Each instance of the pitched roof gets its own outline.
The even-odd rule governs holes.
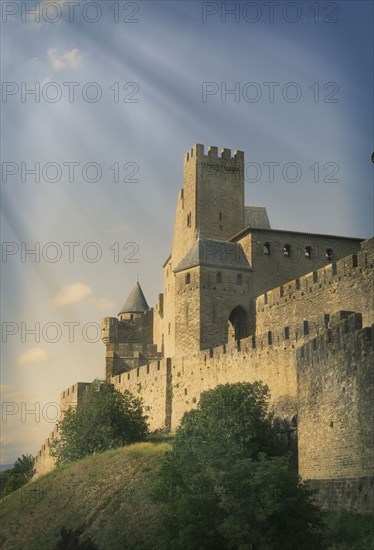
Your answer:
[[[125,302],[120,311],[118,315],[125,313],[139,313],[149,309],[147,302],[140,285],[137,281]]]
[[[173,271],[178,272],[200,265],[204,265],[219,266],[229,268],[251,269],[241,245],[233,242],[221,241],[205,238],[198,238],[182,260]]]
[[[267,212],[265,207],[259,206],[254,206],[245,206],[245,226],[254,229],[269,229],[271,228],[268,217]]]

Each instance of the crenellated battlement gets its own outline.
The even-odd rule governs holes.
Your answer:
[[[194,144],[185,155],[184,159],[185,163],[197,158],[200,160],[211,161],[217,161],[215,162],[224,161],[232,161],[244,163],[244,151],[235,150],[232,156],[231,149],[225,148],[221,148],[219,154],[217,146],[209,146],[206,154],[204,145],[200,144]]]
[[[356,332],[362,328],[362,314],[353,312],[340,311],[331,315],[321,315],[321,324],[318,331],[313,330],[313,326],[309,326],[307,319],[297,326],[292,326],[290,332],[285,331],[286,326],[279,330],[270,330],[255,336],[250,336],[225,344],[193,353],[187,357],[182,356],[173,358],[167,358],[153,361],[124,373],[111,377],[111,381],[115,386],[126,385],[127,381],[133,382],[142,380],[166,372],[168,361],[178,361],[185,362],[186,360],[202,364],[207,368],[213,367],[218,359],[222,361],[223,356],[238,356],[251,357],[254,352],[258,357],[262,352],[267,353],[278,348],[285,350],[300,348],[315,347],[317,341],[334,341],[337,335],[350,332]],[[366,329],[362,329],[362,333],[366,334]]]
[[[370,290],[373,284],[374,238],[361,243],[361,250],[356,254],[350,255],[317,270],[290,281],[257,297],[256,302],[256,307],[258,326],[267,323],[278,324],[282,317],[291,317],[302,311],[309,312],[310,319],[323,311],[330,315],[335,310],[339,309],[339,302],[344,303],[347,309],[358,310],[363,313],[366,325],[370,325],[374,320],[372,316],[373,305],[370,301]],[[308,312],[302,314],[307,316]]]
[[[374,339],[374,326],[362,328],[362,315],[358,313],[354,313],[341,311],[333,317],[329,327],[324,333],[313,338],[301,345],[297,351],[297,359],[300,364],[305,364],[310,365],[310,361],[317,355],[321,353],[333,353],[338,348],[345,349],[344,343],[350,338],[350,344],[349,348],[351,353],[359,351],[361,353],[366,346],[371,346]],[[333,322],[339,319],[338,323]]]
[[[82,399],[85,393],[88,389],[91,383],[85,382],[78,382],[67,388],[61,392],[60,397],[60,401],[61,415],[63,415],[66,410],[70,407],[74,407],[78,406]]]
[[[36,454],[34,460],[33,469],[34,467],[34,474],[33,479],[36,479],[41,476],[53,469],[55,462],[54,458],[50,454],[50,446],[53,440],[59,438],[59,428],[57,423],[53,430],[48,437],[41,446],[39,450]]]

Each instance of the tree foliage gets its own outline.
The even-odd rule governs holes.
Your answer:
[[[147,432],[147,425],[146,418],[143,414],[141,402],[128,391],[122,393],[109,384],[99,380],[95,380],[88,389],[80,405],[76,409],[70,408],[65,414],[59,425],[59,438],[54,440],[51,445],[51,455],[55,457],[58,465],[79,459],[91,454],[118,447],[142,440]]]
[[[159,531],[159,546],[166,549],[181,550],[231,549],[236,550],[287,550],[324,548],[319,533],[321,523],[319,510],[312,504],[310,492],[300,481],[296,472],[290,467],[289,458],[272,428],[272,417],[268,412],[269,392],[267,386],[257,382],[253,384],[243,383],[222,385],[203,393],[197,409],[186,413],[177,432],[172,450],[167,456],[160,472],[155,492],[155,499],[166,504]]]
[[[1,492],[2,496],[5,496],[21,487],[31,480],[34,472],[34,457],[30,454],[25,455],[23,453],[14,463],[12,468],[1,473]]]

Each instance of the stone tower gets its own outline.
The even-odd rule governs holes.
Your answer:
[[[234,322],[243,336],[248,334],[248,313],[249,303],[250,267],[240,245],[226,241],[243,229],[245,217],[244,194],[244,153],[238,150],[232,155],[230,149],[222,148],[219,156],[217,146],[209,147],[206,155],[203,145],[196,144],[186,154],[184,160],[184,184],[178,203],[172,254],[176,287],[175,296],[175,353],[186,353],[188,349],[202,349],[228,342],[229,327],[228,318],[235,307],[242,306]]]
[[[177,208],[172,254],[173,260],[175,265],[180,262],[199,237],[225,241],[244,228],[244,152],[236,151],[232,156],[230,149],[222,148],[220,157],[218,153],[218,148],[214,146],[208,148],[208,152],[204,155],[204,146],[196,143],[184,156],[184,185],[179,194]]]
[[[149,308],[139,282],[136,283],[118,314],[119,319],[112,317],[105,317],[102,322],[102,339],[106,349],[105,359],[106,365],[106,380],[110,381],[111,376],[121,373],[148,363],[152,360],[158,359],[161,355],[157,353],[157,347],[153,343],[153,310]]]

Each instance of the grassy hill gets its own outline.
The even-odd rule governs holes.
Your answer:
[[[155,550],[154,538],[155,520],[162,511],[161,506],[154,503],[149,496],[153,478],[166,452],[171,446],[171,440],[163,435],[151,441],[140,443],[95,455],[60,468],[40,478],[5,498],[1,504],[0,548],[6,550],[52,550],[59,538],[61,526],[71,529],[82,526],[85,535],[97,544],[100,549]],[[330,550],[374,550],[374,525],[373,518],[344,513],[337,514],[329,513],[324,517],[327,525],[326,538]]]
[[[58,539],[61,527],[72,528],[84,525],[84,533],[99,545],[100,550],[120,548],[145,550],[152,547],[152,536],[154,520],[159,511],[159,507],[150,501],[149,492],[153,474],[157,469],[166,451],[170,449],[170,442],[161,441],[140,443],[95,455],[60,468],[40,478],[5,498],[1,505],[2,524],[0,531],[0,545],[1,549],[28,550],[52,550]]]

